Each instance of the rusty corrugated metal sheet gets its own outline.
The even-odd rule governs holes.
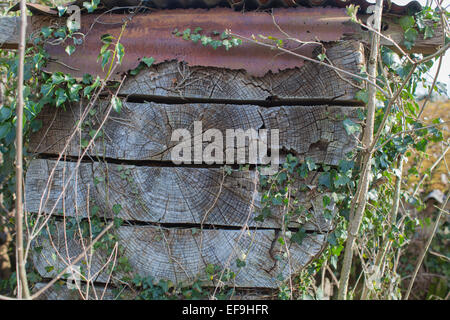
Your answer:
[[[360,5],[360,13],[366,13],[366,9],[376,1],[365,0],[100,0],[99,10],[108,10],[117,7],[127,7],[140,5],[147,8],[168,9],[185,8],[199,8],[230,7],[239,10],[250,10],[270,8],[293,7],[301,6],[312,7],[324,7],[328,6],[341,8],[351,4]],[[418,1],[412,1],[405,5],[399,5],[392,1],[384,1],[384,12],[389,13],[402,15],[407,14],[412,14],[421,10],[422,7]],[[52,9],[38,4],[28,3],[28,8],[34,13],[52,14],[57,14],[57,9]],[[83,3],[87,0],[77,0],[66,3],[68,5],[75,4],[83,9]],[[18,10],[20,5],[16,4],[11,10]]]
[[[122,74],[136,67],[142,57],[153,57],[156,63],[173,60],[184,61],[193,66],[207,66],[246,70],[249,74],[261,76],[270,71],[275,72],[286,69],[302,66],[303,61],[296,57],[263,47],[247,42],[238,47],[233,47],[227,52],[223,46],[215,50],[173,35],[174,28],[181,30],[188,28],[192,30],[200,26],[203,30],[201,34],[210,35],[214,31],[223,31],[230,28],[234,33],[247,37],[261,35],[286,38],[275,25],[270,14],[262,12],[250,12],[242,13],[224,8],[207,9],[185,9],[163,10],[148,14],[136,14],[128,23],[121,40],[125,48],[125,58],[112,77],[116,79]],[[105,75],[96,59],[101,47],[100,36],[107,33],[118,37],[123,22],[130,15],[118,14],[101,15],[81,15],[82,33],[87,34],[84,43],[69,57],[64,51],[64,46],[48,46],[47,49],[52,57],[57,59],[59,63],[51,63],[50,71],[59,70],[80,76],[85,73]],[[295,38],[305,41],[321,41],[326,42],[340,40],[346,33],[351,33],[353,29],[349,23],[349,18],[344,9],[332,8],[289,8],[273,10],[275,20],[282,30]],[[317,45],[304,45],[295,52],[311,57],[314,49]],[[299,46],[298,42],[288,41],[284,43],[287,48],[293,49]]]

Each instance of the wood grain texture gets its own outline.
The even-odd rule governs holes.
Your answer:
[[[222,169],[174,167],[155,167],[94,163],[81,163],[77,170],[75,162],[61,162],[57,164],[54,160],[37,159],[31,162],[26,174],[26,211],[31,212],[41,212],[74,217],[84,217],[98,210],[100,215],[114,219],[113,205],[119,205],[123,208],[117,216],[125,220],[167,224],[195,224],[198,229],[202,224],[220,227],[232,226],[239,227],[246,225],[253,227],[281,228],[282,212],[273,211],[273,215],[262,222],[257,222],[253,219],[260,214],[261,198],[259,183],[254,171],[232,171],[231,175],[225,175]],[[331,229],[331,222],[323,217],[322,194],[312,190],[300,192],[295,196],[308,212],[292,217],[292,227],[302,226],[306,229],[324,231]],[[315,186],[318,174],[310,173],[307,180],[297,182]],[[47,182],[55,165],[56,169],[48,193]],[[65,185],[64,196],[60,195]],[[95,180],[103,180],[96,184]]]
[[[193,67],[175,61],[171,61],[153,66],[140,72],[137,76],[128,78],[120,92],[125,95],[139,95],[210,99],[230,99],[246,101],[251,100],[265,100],[271,97],[287,99],[304,98],[316,98],[346,100],[354,100],[355,94],[359,89],[350,84],[353,80],[344,80],[333,70],[328,67],[319,65],[313,62],[306,61],[302,67],[283,71],[275,74],[270,72],[262,77],[249,76],[244,70],[232,70],[217,68]],[[354,41],[342,41],[332,45],[326,51],[328,57],[333,65],[353,73],[358,73],[365,62],[363,53],[362,44]],[[349,79],[348,75],[343,77]]]
[[[39,296],[36,300],[132,300],[136,299],[136,293],[130,290],[123,290],[119,296],[118,291],[120,291],[107,286],[106,290],[104,285],[100,283],[95,285],[90,285],[88,292],[86,285],[82,282],[80,285],[81,293],[76,287],[72,289],[67,287],[66,283],[55,285],[52,286]],[[46,286],[47,282],[40,282],[35,284],[33,292],[36,292]]]
[[[105,284],[96,282],[94,285],[90,284],[88,291],[86,284],[81,282],[80,287],[82,291],[80,292],[77,288],[69,289],[65,283],[52,286],[39,296],[37,300],[134,300],[139,299],[139,295],[140,291],[127,286],[124,288],[117,288],[110,285],[105,288]],[[277,290],[270,288],[234,288],[233,293],[228,300],[273,300],[277,295]],[[214,291],[214,287],[207,287],[203,286],[202,291],[204,295],[204,300],[208,300],[212,298]],[[40,282],[35,284],[32,292],[36,292],[46,286],[47,282]],[[177,299],[184,299],[185,297],[180,293]]]
[[[159,279],[170,280],[174,283],[190,283],[198,278],[207,282],[210,277],[205,271],[206,267],[211,264],[236,273],[236,278],[226,282],[230,285],[238,287],[269,288],[276,288],[280,282],[276,278],[280,274],[285,278],[301,269],[320,253],[326,241],[326,236],[322,234],[309,234],[305,237],[300,245],[288,240],[289,258],[283,254],[283,250],[277,240],[275,247],[270,246],[277,238],[274,230],[205,230],[195,233],[190,229],[163,228],[150,226],[122,226],[117,229],[118,242],[124,247],[123,255],[128,258],[134,273]],[[67,261],[72,260],[82,252],[82,245],[77,237],[71,237],[64,241],[64,231],[62,223],[57,223],[56,234],[52,236],[52,244],[48,239],[43,237],[37,240],[35,245],[40,247],[40,253],[33,253],[33,262],[40,275],[44,277],[51,277],[66,266]],[[96,274],[107,260],[107,256],[99,250],[95,250],[89,270],[91,275]],[[106,282],[108,275],[105,271],[101,271],[93,281]],[[245,261],[245,266],[239,268],[236,263],[237,259]],[[274,259],[274,255],[279,255],[279,261]],[[55,268],[45,268],[51,265]]]
[[[356,139],[346,133],[342,121],[347,117],[358,123],[358,108],[321,105],[317,106],[293,106],[266,108],[252,105],[192,104],[125,103],[120,114],[113,111],[105,124],[103,138],[97,139],[93,148],[89,151],[89,155],[125,160],[146,160],[171,161],[172,148],[180,142],[170,140],[175,129],[187,129],[194,137],[194,121],[201,121],[203,132],[212,129],[217,129],[223,134],[223,145],[225,149],[226,129],[239,129],[246,130],[252,128],[257,131],[263,128],[270,130],[278,129],[280,133],[280,142],[281,153],[292,153],[301,159],[308,157],[320,163],[337,165],[347,152],[351,151],[357,143]],[[67,140],[84,109],[78,105],[67,106],[66,112],[60,109],[46,108],[37,116],[43,122],[42,128],[31,136],[29,151],[35,153],[59,154],[63,150]],[[88,129],[84,129],[72,140],[65,155],[79,156],[81,138],[89,140]],[[106,108],[106,102],[97,106],[97,115],[87,118],[94,123],[94,130],[103,119]],[[209,144],[205,142],[203,147]]]

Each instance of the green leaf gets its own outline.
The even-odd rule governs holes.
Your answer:
[[[5,121],[5,120],[9,119],[12,114],[12,110],[4,106],[3,105],[0,109],[0,123]]]
[[[242,40],[238,38],[233,38],[232,37],[231,42],[233,46],[238,46],[242,44]]]
[[[424,138],[423,139],[419,141],[419,142],[414,145],[415,148],[420,151],[424,152],[426,151],[426,147],[428,143],[428,140]]]
[[[221,33],[220,38],[220,39],[225,40],[223,39],[228,39],[229,37],[229,36],[226,31],[225,31]]]
[[[96,136],[96,134],[97,130],[93,129],[89,131],[89,136],[94,139],[95,138],[100,137],[102,136],[102,132],[100,130]]]
[[[196,43],[200,40],[202,36],[199,34],[192,34],[191,36],[191,40],[195,43]]]
[[[424,32],[424,39],[431,38],[434,36],[434,31],[432,27],[428,26],[426,26]]]
[[[47,273],[49,273],[54,270],[54,266],[46,266],[45,269]]]
[[[120,64],[122,63],[123,57],[125,53],[124,47],[121,43],[117,43],[116,46],[116,54],[119,65]]]
[[[340,160],[339,163],[339,171],[342,173],[346,173],[354,168],[354,161],[342,160]]]
[[[69,56],[75,51],[75,47],[71,45],[67,46],[66,45],[65,51]]]
[[[63,82],[64,80],[65,82],[65,78],[63,74],[59,72],[52,74],[52,77],[51,77],[53,84],[59,84]]]
[[[350,178],[345,175],[339,174],[337,179],[334,182],[335,187],[338,188],[340,186],[346,185],[349,181],[350,183]]]
[[[114,37],[112,35],[108,34],[103,34],[101,37],[101,41],[105,44],[110,44],[112,41]]]
[[[329,172],[323,172],[319,177],[318,181],[319,185],[322,185],[330,189],[331,189],[331,173]]]
[[[90,2],[83,2],[83,6],[87,9],[89,13],[92,13],[97,7],[100,2],[100,0],[93,0]]]
[[[61,88],[58,88],[55,93],[56,95],[56,105],[57,107],[61,105],[67,100],[67,96],[65,90]]]
[[[407,31],[406,30],[413,27],[415,23],[415,21],[414,17],[410,16],[403,16],[403,17],[398,20],[400,21],[398,21],[403,30]]]
[[[191,33],[191,29],[189,28],[187,28],[187,29],[183,31],[183,36],[181,37],[185,40],[189,40],[190,38]]]
[[[293,235],[292,234],[291,241],[297,242],[296,243],[300,245],[301,245],[304,239],[307,235],[307,234],[303,228],[300,229],[300,230]]]
[[[367,104],[368,102],[368,91],[365,89],[361,90],[360,90],[355,94],[355,98],[358,100],[363,102]]]
[[[122,206],[119,204],[114,204],[112,208],[113,211],[115,215],[118,215],[122,209]]]
[[[118,113],[122,112],[121,111],[122,105],[122,101],[116,96],[115,96],[111,99],[111,103],[114,110]]]
[[[232,43],[228,40],[223,40],[222,43],[225,47],[226,50],[228,50],[232,47]]]
[[[205,269],[205,272],[210,275],[213,275],[215,270],[214,265],[212,264],[208,264]]]
[[[54,30],[48,27],[43,27],[41,30],[41,32],[45,39],[46,38],[48,38],[52,33],[53,31]]]
[[[103,71],[105,67],[109,60],[110,60],[111,56],[111,50],[109,50],[104,53],[100,55],[102,59],[101,66]]]
[[[353,134],[361,131],[361,129],[359,125],[355,123],[350,119],[346,118],[343,122],[344,127],[348,135],[352,135]]]
[[[143,57],[142,60],[143,64],[144,62],[147,67],[152,67],[150,66],[154,63],[155,59],[152,57]]]
[[[11,123],[8,122],[0,124],[0,139],[2,139],[9,133],[12,128],[13,127]]]
[[[80,143],[82,148],[86,148],[89,144],[89,141],[85,139],[81,139],[81,143]]]
[[[406,30],[404,36],[405,40],[404,43],[407,49],[411,49],[414,45],[415,42],[418,35],[418,31],[417,30],[413,28],[410,28]]]
[[[67,7],[59,5],[57,6],[58,14],[60,17],[64,15],[67,9]]]
[[[385,65],[393,69],[395,69],[401,66],[401,61],[397,53],[396,53],[392,50],[386,47],[382,47],[382,60]]]
[[[211,37],[203,36],[202,35],[201,40],[202,45],[207,46],[212,40],[212,38]]]
[[[242,260],[238,259],[236,259],[236,264],[238,268],[241,268],[246,266],[246,262]]]

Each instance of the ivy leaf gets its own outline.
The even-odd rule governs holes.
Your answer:
[[[69,89],[69,97],[71,101],[79,101],[79,93],[78,93],[82,88],[83,87],[79,84],[74,84],[72,85],[68,85]]]
[[[12,128],[12,124],[9,122],[4,123],[0,124],[0,139],[2,139],[9,133]]]
[[[102,60],[101,65],[103,71],[105,67],[109,60],[110,60],[111,56],[111,50],[109,50],[105,52],[104,53],[99,55],[99,59],[101,56]]]
[[[242,44],[242,40],[238,38],[233,38],[232,37],[231,42],[233,46],[238,46]]]
[[[125,53],[124,47],[121,43],[117,43],[116,46],[116,54],[118,61],[119,64],[121,64],[123,59],[123,57]]]
[[[215,270],[214,265],[212,264],[208,264],[205,269],[205,272],[210,275],[213,275]]]
[[[339,171],[342,173],[346,173],[351,170],[354,169],[354,161],[342,160],[340,160],[339,163]]]
[[[12,110],[11,109],[4,106],[3,105],[0,109],[0,122],[4,122],[5,120],[9,119],[12,114]]]
[[[228,50],[232,47],[232,43],[228,40],[223,40],[222,43],[225,47],[226,50]]]
[[[112,106],[114,110],[118,113],[122,112],[121,111],[122,105],[122,101],[116,96],[114,96],[111,101]]]
[[[63,74],[59,72],[52,74],[52,77],[51,77],[53,84],[59,84],[63,82],[64,80],[65,82],[65,78]]]
[[[357,132],[360,132],[361,130],[360,126],[352,121],[353,120],[346,118],[343,122],[344,127],[348,135],[351,135]]]
[[[100,0],[93,0],[90,2],[83,2],[83,6],[87,9],[89,13],[92,13],[97,7],[100,2]]]
[[[192,40],[195,44],[196,43],[200,40],[202,36],[199,34],[192,34],[191,37],[191,42]]]
[[[412,48],[413,47],[415,42],[418,35],[418,31],[417,30],[413,28],[410,28],[406,30],[404,36],[405,40],[404,43],[406,47],[408,50]]]
[[[89,141],[85,139],[81,139],[81,142],[80,143],[82,148],[86,148],[89,144]]]
[[[368,102],[368,93],[366,89],[362,89],[364,90],[360,90],[355,94],[355,98],[358,100],[363,102],[367,104]]]
[[[335,187],[338,188],[339,186],[343,186],[350,182],[350,178],[345,175],[341,174],[338,174],[337,178],[334,182]]]
[[[187,28],[187,29],[183,31],[183,36],[181,37],[185,40],[189,40],[190,38],[191,33],[191,29],[189,28]]]
[[[143,64],[144,62],[147,67],[152,67],[150,66],[154,63],[155,59],[152,57],[143,57],[142,60]]]
[[[47,38],[52,34],[53,30],[51,28],[47,27],[43,27],[41,30],[41,32],[45,39],[46,38]]]
[[[415,23],[415,21],[414,17],[410,16],[403,16],[403,17],[398,20],[400,21],[398,21],[403,30],[407,31],[406,30],[413,27]]]
[[[236,259],[236,264],[238,268],[241,268],[246,266],[246,262],[242,260],[238,259]]]
[[[426,147],[428,143],[428,140],[424,138],[423,139],[419,141],[419,142],[414,145],[415,148],[420,151],[424,152],[426,151]]]
[[[318,181],[319,185],[322,185],[328,188],[329,189],[331,189],[331,173],[329,172],[323,172],[319,177]]]
[[[75,47],[71,45],[67,46],[66,45],[65,51],[69,56],[75,51]]]
[[[67,7],[59,5],[57,6],[58,14],[60,17],[64,15],[67,9]]]
[[[307,235],[307,234],[303,228],[300,229],[300,230],[293,235],[292,234],[291,241],[297,242],[296,243],[299,245],[301,245],[304,239]]]
[[[426,26],[424,32],[424,39],[431,38],[434,36],[434,31],[432,27],[428,26]]]
[[[398,68],[401,64],[400,58],[399,57],[397,53],[396,53],[392,50],[386,47],[382,47],[382,60],[385,65],[393,69],[394,69]]]
[[[122,209],[122,206],[119,204],[114,204],[112,208],[113,211],[115,215],[118,215]]]
[[[105,44],[109,44],[111,43],[113,38],[115,38],[112,35],[108,34],[103,34],[101,37],[101,42]]]
[[[207,46],[212,40],[212,38],[211,37],[203,36],[201,38],[201,42],[203,46]]]
[[[229,37],[228,33],[225,31],[221,33],[220,38],[222,40],[228,39]]]
[[[56,95],[56,107],[57,107],[61,105],[67,100],[67,96],[65,90],[61,88],[58,88],[55,93]]]

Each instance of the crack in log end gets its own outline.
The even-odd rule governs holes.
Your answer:
[[[260,187],[256,185],[256,196],[254,183],[255,172],[234,170],[226,176],[222,185],[223,169],[160,167],[154,167],[93,163],[81,163],[77,170],[75,162],[65,162],[57,164],[48,197],[41,208],[41,197],[51,172],[56,163],[52,160],[36,159],[31,162],[26,179],[27,200],[26,204],[28,212],[38,212],[40,208],[42,213],[59,215],[63,208],[66,216],[76,216],[87,217],[87,191],[89,187],[89,198],[99,207],[99,214],[112,215],[111,203],[120,205],[122,209],[117,216],[124,220],[133,220],[145,223],[180,224],[205,224],[221,226],[243,226],[267,228],[280,228],[283,211],[274,209],[272,215],[263,222],[258,222],[254,220],[261,210],[261,198]],[[298,216],[292,218],[289,228],[298,228],[301,224],[307,230],[328,230],[332,227],[328,221],[321,218],[322,212],[314,210],[314,219],[301,223]],[[295,195],[306,209],[311,208],[311,200],[321,202],[321,195],[301,191]],[[103,178],[109,185],[107,198],[102,184],[94,182],[107,171],[107,176]],[[317,183],[317,175],[312,175],[298,184],[314,185]],[[63,186],[66,186],[64,196],[59,196]]]
[[[226,156],[226,142],[227,130],[243,130],[254,129],[258,134],[262,128],[268,130],[267,135],[271,137],[271,130],[278,129],[280,151],[288,151],[300,157],[310,156],[314,161],[336,166],[343,154],[356,145],[356,140],[345,132],[341,121],[346,117],[358,122],[358,108],[322,105],[310,106],[287,106],[268,108],[252,105],[206,104],[182,104],[136,103],[124,102],[122,114],[112,114],[103,127],[103,133],[107,139],[95,143],[87,153],[90,157],[102,157],[113,163],[127,162],[135,165],[176,166],[171,162],[173,149],[180,141],[171,142],[173,132],[178,129],[187,129],[190,135],[187,139],[193,139],[195,123],[201,120],[202,134],[208,129],[217,129],[223,137],[222,152]],[[78,115],[82,113],[79,104],[68,106],[71,112],[57,112],[47,107],[37,116],[42,122],[44,128],[32,135],[29,146],[30,150],[48,157],[59,154],[64,148],[74,126],[78,120]],[[89,132],[82,131],[81,136],[69,143],[65,153],[69,159],[78,157],[80,148],[79,139],[90,139]],[[249,163],[249,141],[244,141],[245,163]],[[106,108],[108,103],[102,101],[95,107],[101,115]],[[236,161],[238,146],[236,141],[234,147],[234,162],[227,161],[231,167],[238,165]],[[207,146],[211,144],[211,141],[202,141],[202,158]],[[181,166],[193,166],[191,156],[191,163],[185,162]],[[221,163],[216,162],[212,167],[220,167]],[[281,161],[285,155],[280,154]],[[272,146],[269,143],[268,152]],[[261,136],[257,136],[258,142]]]
[[[319,141],[311,144],[310,145],[306,154],[313,154],[317,152],[322,152],[320,151],[326,152],[326,149],[327,151],[329,145],[329,141]]]

